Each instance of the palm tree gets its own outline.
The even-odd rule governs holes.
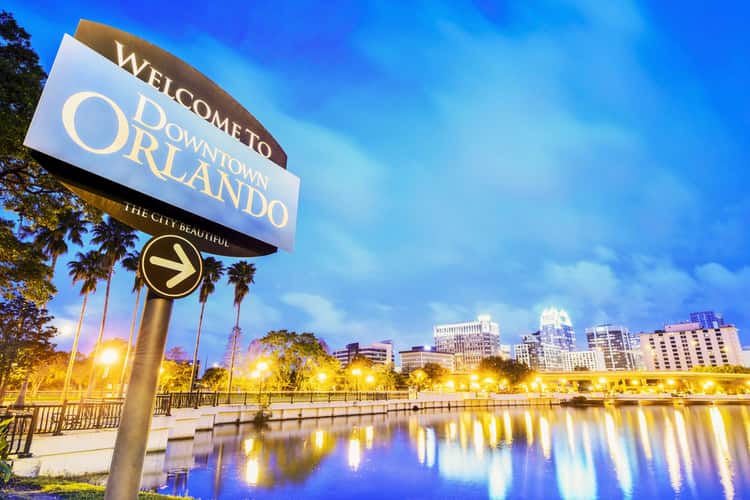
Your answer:
[[[240,331],[239,327],[240,309],[242,300],[246,297],[249,292],[249,286],[254,283],[254,277],[256,269],[254,264],[243,261],[239,261],[229,267],[227,272],[229,284],[234,284],[234,304],[237,310],[235,326],[233,330],[231,360],[227,388],[227,393],[231,392],[237,340]]]
[[[136,292],[136,297],[130,329],[129,339],[127,344],[126,351],[121,373],[118,393],[118,397],[122,397],[124,389],[124,383],[128,365],[130,353],[133,341],[137,317],[137,312],[139,307],[141,291],[145,283],[140,273],[139,266],[140,252],[134,251],[127,254],[122,261],[122,266],[127,270],[135,273],[133,288],[132,292]]]
[[[60,256],[68,252],[67,240],[78,245],[82,245],[82,236],[88,232],[88,223],[82,211],[68,210],[59,215],[57,227],[50,229],[41,226],[37,231],[35,237],[35,242],[46,256],[50,259],[53,272],[57,261]]]
[[[86,398],[90,398],[93,387],[96,363],[105,328],[112,277],[116,263],[122,259],[135,244],[137,237],[134,230],[111,217],[107,217],[107,219],[95,225],[93,229],[94,236],[90,242],[99,245],[99,252],[102,256],[107,274],[107,280],[102,318],[99,332],[95,346],[92,365],[86,394]]]
[[[78,252],[75,260],[68,263],[69,274],[74,284],[81,281],[81,289],[80,294],[84,296],[79,319],[71,351],[62,393],[62,400],[65,401],[66,399],[72,373],[77,355],[77,349],[83,320],[87,303],[89,293],[95,292],[99,280],[106,278],[106,273],[102,262],[101,255],[96,251],[91,250],[85,254]]]
[[[215,290],[215,283],[220,280],[224,272],[224,267],[222,262],[212,257],[207,257],[203,259],[203,274],[201,286],[199,292],[199,300],[201,307],[193,360],[190,382],[190,390],[192,391],[194,381],[197,375],[196,372],[201,332],[205,307],[208,298]]]

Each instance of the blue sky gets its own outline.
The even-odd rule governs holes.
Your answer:
[[[636,332],[660,327],[665,321],[686,319],[691,310],[715,309],[744,330],[750,322],[750,236],[746,228],[750,213],[747,124],[750,117],[747,6],[728,2],[707,7],[704,2],[542,2],[318,2],[184,3],[176,10],[171,3],[37,2],[32,0],[5,5],[29,32],[45,68],[49,68],[63,33],[73,33],[79,18],[92,19],[133,33],[178,55],[220,84],[262,122],[288,152],[290,170],[302,179],[296,251],[257,259],[257,283],[243,304],[241,324],[246,342],[274,328],[316,332],[335,348],[351,341],[395,340],[399,349],[430,342],[433,323],[464,320],[489,312],[501,325],[501,343],[516,343],[520,335],[536,328],[541,310],[549,305],[568,309],[581,341],[584,328],[602,322],[623,323]],[[208,303],[201,358],[210,362],[221,360],[233,322],[231,289],[222,285]],[[49,305],[64,333],[57,342],[67,348],[81,303],[67,276],[62,257],[54,281],[60,293]],[[107,337],[126,336],[132,310],[131,276],[118,268]],[[175,304],[168,343],[191,350],[198,319],[197,295]],[[97,333],[104,287],[91,300],[81,342],[89,350]]]

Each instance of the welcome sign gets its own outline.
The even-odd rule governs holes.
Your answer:
[[[252,255],[269,253],[277,247],[292,251],[296,226],[299,179],[207,120],[193,109],[125,71],[109,60],[66,34],[54,63],[27,135],[24,145],[42,154],[39,162],[67,182],[96,193],[103,199],[122,204],[131,217],[143,219],[191,236],[193,241],[203,242],[216,254],[215,248],[241,246]]]

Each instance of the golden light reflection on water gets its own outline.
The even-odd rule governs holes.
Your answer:
[[[354,437],[349,439],[348,450],[348,455],[347,455],[349,467],[354,471],[358,471],[361,461],[361,445],[358,437]]]
[[[626,497],[630,497],[632,492],[632,480],[630,466],[627,454],[617,432],[613,416],[610,412],[605,412],[605,422],[606,440],[610,455],[621,490]]]
[[[682,480],[681,475],[679,457],[675,440],[674,431],[672,425],[671,420],[667,414],[665,414],[664,444],[665,456],[667,464],[667,468],[672,488],[676,494],[680,493]]]
[[[638,414],[639,432],[641,444],[642,449],[647,460],[650,461],[653,459],[653,455],[650,442],[649,435],[648,426],[645,413],[643,409],[639,407],[638,410]]]
[[[629,497],[643,494],[644,485],[678,496],[695,496],[706,490],[733,499],[747,494],[750,472],[750,410],[736,407],[624,407],[601,409],[542,408],[515,408],[447,414],[433,413],[412,414],[386,421],[358,421],[354,429],[343,421],[317,422],[291,437],[281,431],[275,441],[270,431],[254,431],[237,442],[239,478],[259,491],[285,482],[285,477],[296,478],[336,463],[360,476],[378,467],[378,461],[395,460],[405,471],[411,464],[427,469],[431,468],[445,480],[467,483],[485,483],[489,497],[500,499],[515,495],[516,488],[530,488],[528,497],[539,496],[539,491],[548,491],[551,498]],[[404,438],[412,453],[395,456],[392,441]],[[341,461],[325,460],[331,453],[341,457]],[[557,480],[545,481],[550,470]],[[383,445],[375,447],[376,436]],[[518,434],[513,437],[514,425]]]
[[[734,487],[732,479],[732,461],[728,443],[723,419],[720,410],[716,407],[710,407],[710,414],[715,444],[715,448],[716,460],[721,483],[724,489],[725,498],[729,499],[735,497]]]

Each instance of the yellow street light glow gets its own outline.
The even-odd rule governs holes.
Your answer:
[[[541,378],[539,377],[538,376],[535,380],[536,383],[541,383]]]
[[[317,377],[319,381],[319,382],[324,383],[327,378],[327,374],[322,372],[320,373],[318,373]]]
[[[373,375],[367,375],[365,379],[365,381],[367,384],[371,384],[374,382],[374,378]]]
[[[470,377],[471,381],[476,381],[478,379],[478,375],[474,374],[470,374],[472,375]]]
[[[567,383],[567,379],[563,378],[561,380],[560,378],[560,382],[561,384],[565,384]]]
[[[112,348],[108,348],[101,352],[98,360],[100,364],[106,365],[110,365],[114,363],[118,360],[119,354],[117,350]]]
[[[251,378],[259,378],[260,376],[260,372],[257,370],[255,370],[250,373]]]
[[[455,384],[453,380],[449,380],[446,382],[446,386],[452,389],[453,388],[455,387]]]
[[[353,368],[355,369],[352,369],[352,375],[356,376],[357,377],[361,375],[362,374],[361,369],[357,368]]]
[[[606,378],[602,377],[600,377],[598,381],[600,385],[601,384],[606,384],[607,380]]]
[[[675,381],[672,379],[668,379],[667,382],[667,384],[671,386],[674,385],[675,385]]]
[[[536,389],[538,385],[537,382],[532,382],[531,384],[531,388],[534,389]]]
[[[490,377],[488,377],[484,379],[484,383],[490,384],[494,382],[494,380]]]
[[[634,379],[631,381],[631,385],[635,386],[639,385],[639,381]]]
[[[257,365],[257,370],[259,370],[261,372],[267,371],[269,367],[268,363],[264,361],[260,361]]]

